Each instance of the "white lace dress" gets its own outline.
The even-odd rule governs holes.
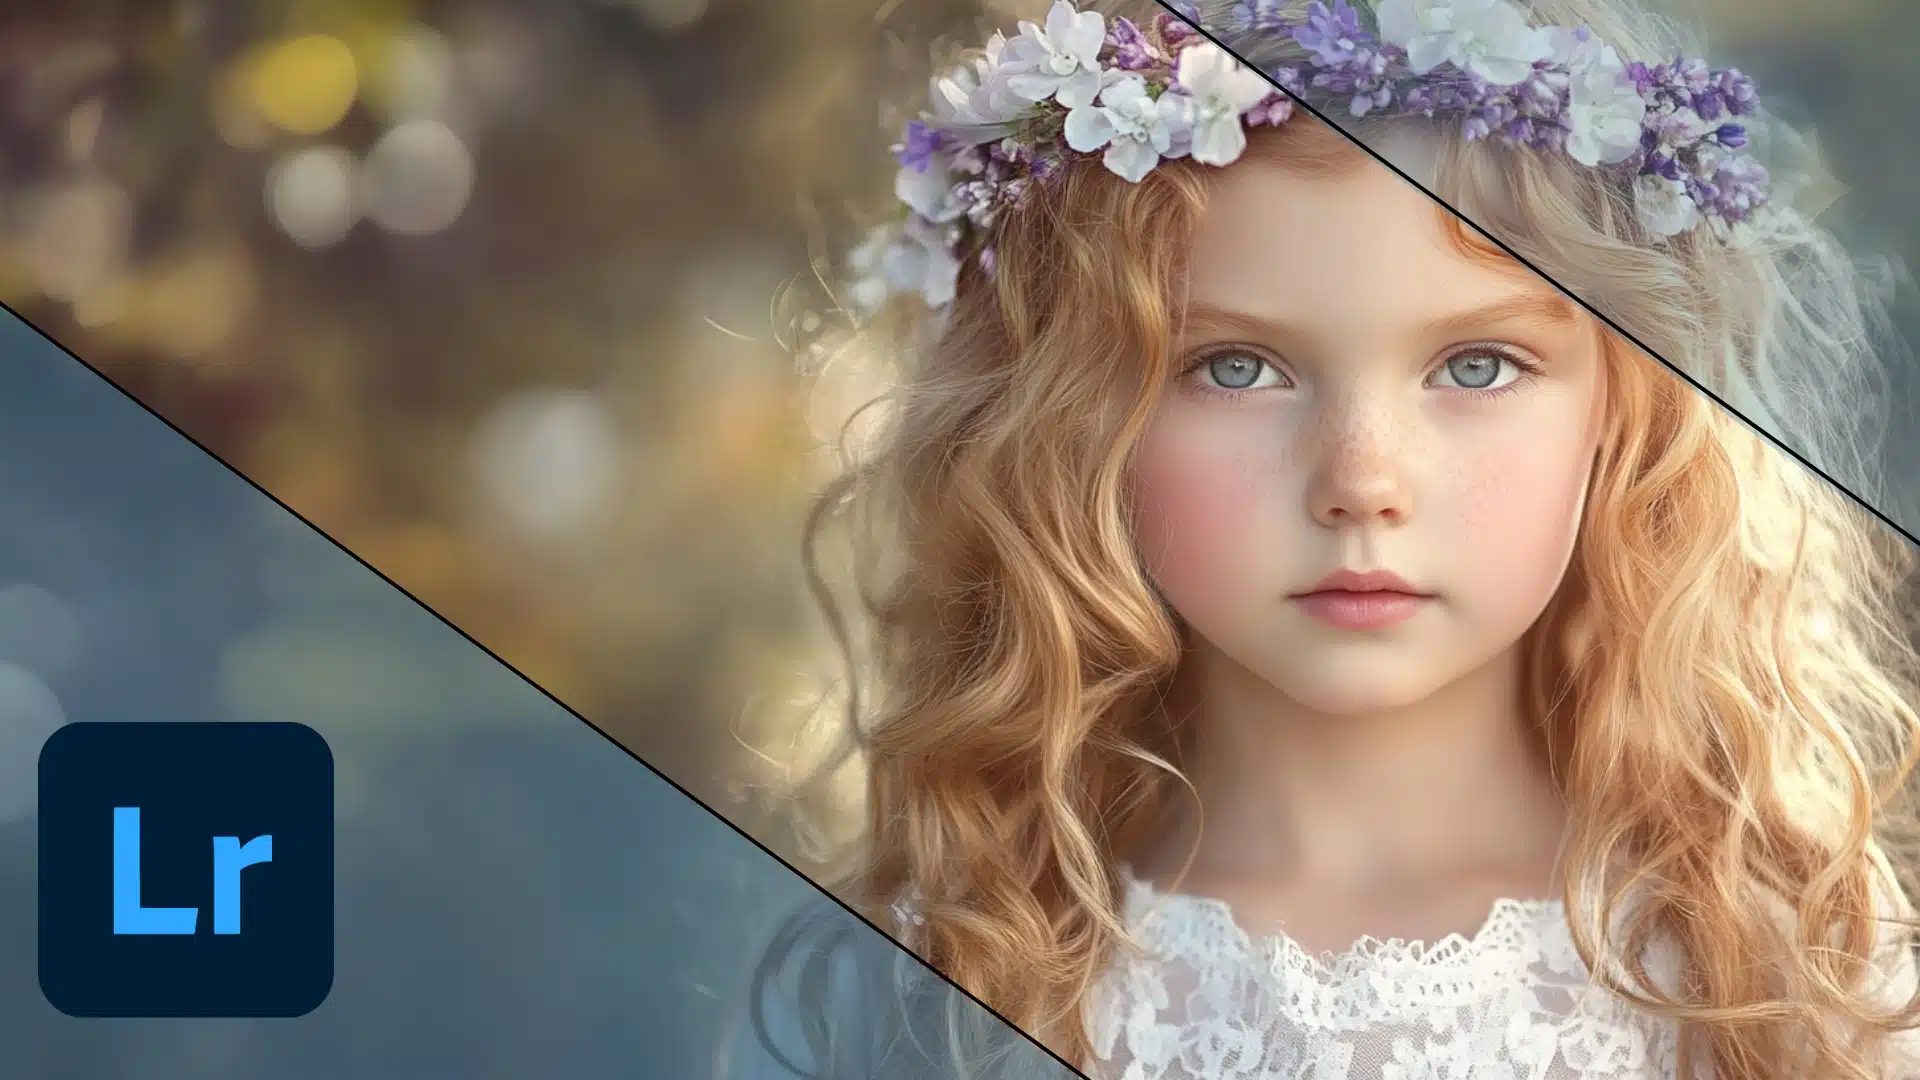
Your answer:
[[[1477,932],[1449,935],[1433,944],[1367,938],[1336,954],[1310,954],[1283,933],[1249,934],[1222,901],[1162,892],[1127,874],[1124,917],[1140,950],[1119,952],[1087,1001],[1084,1016],[1094,1055],[1086,1071],[1093,1080],[1679,1080],[1677,1025],[1646,1013],[1598,985],[1576,951],[1562,903],[1498,900]],[[1904,1004],[1915,990],[1915,958],[1892,922],[1866,992],[1890,1005]],[[1920,1080],[1920,1039],[1906,1032],[1888,1048],[1887,1080]],[[1643,958],[1646,974],[1665,990],[1676,989],[1679,955],[1658,937]],[[911,942],[920,921],[910,898],[894,906],[897,938]],[[1030,1060],[1008,1075],[1056,1076]],[[1711,1080],[1711,1068],[1702,1064],[1691,1080]]]
[[[1336,955],[1311,955],[1283,934],[1251,936],[1220,901],[1160,892],[1130,878],[1125,913],[1142,952],[1122,954],[1088,1002],[1086,1020],[1098,1060],[1091,1073],[1099,1080],[1667,1080],[1676,1076],[1676,1031],[1669,1022],[1645,1014],[1596,987],[1575,949],[1559,902],[1499,900],[1477,933],[1447,937],[1433,944],[1367,939]],[[1648,957],[1656,978],[1664,958]]]

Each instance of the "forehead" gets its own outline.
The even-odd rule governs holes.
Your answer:
[[[1371,159],[1357,158],[1350,167],[1331,171],[1290,167],[1283,157],[1251,157],[1214,175],[1206,208],[1193,238],[1188,274],[1189,302],[1261,315],[1384,322],[1425,321],[1501,298],[1554,292],[1550,286],[1516,263],[1489,260],[1464,252],[1444,223],[1446,211],[1422,191]],[[1432,160],[1421,140],[1405,139],[1380,147],[1416,177]]]

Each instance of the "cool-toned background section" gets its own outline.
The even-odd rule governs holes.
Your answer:
[[[932,41],[988,18],[1000,27],[1045,5],[1034,0],[396,0],[17,0],[0,22],[0,294],[619,738],[786,852],[798,852],[784,804],[747,798],[804,754],[792,734],[815,682],[814,628],[798,588],[797,528],[804,501],[829,462],[812,447],[873,384],[856,363],[804,374],[772,339],[782,282],[804,277],[810,245],[848,240],[835,211],[885,208],[891,180],[880,98],[923,94]],[[1809,115],[1849,193],[1834,211],[1848,234],[1888,254],[1920,254],[1920,220],[1907,209],[1920,149],[1892,120],[1920,113],[1920,21],[1899,0],[1695,0],[1715,60],[1752,70],[1771,101]],[[363,724],[399,746],[436,721],[410,710],[362,713],[365,663],[395,668],[379,640],[275,624],[229,662],[237,694],[274,684],[251,667],[303,655],[302,709]],[[1889,447],[1891,476],[1920,485],[1920,440],[1906,420]],[[500,707],[481,693],[454,725],[469,739]],[[404,669],[381,681],[383,701],[416,692]],[[1896,514],[1920,516],[1916,489],[1903,488]],[[1907,337],[1920,336],[1920,308],[1900,309]],[[183,565],[222,567],[224,555],[198,552]],[[270,596],[302,595],[300,582],[277,580]],[[1914,372],[1895,371],[1910,398]]]
[[[347,1077],[712,1077],[744,1002],[749,977],[777,920],[808,906],[871,962],[895,951],[882,936],[823,900],[811,886],[493,661],[15,319],[0,315],[0,1038],[8,1077],[74,1080],[293,1080]],[[36,989],[36,761],[41,741],[66,720],[271,719],[305,721],[330,740],[337,773],[337,966],[331,998],[307,1018],[274,1021],[83,1021],[56,1014]],[[1051,1076],[1052,1062],[1022,1043],[1029,1076]],[[787,1076],[749,1055],[739,1080]],[[831,1015],[859,1002],[811,1001]]]

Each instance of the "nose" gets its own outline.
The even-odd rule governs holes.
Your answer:
[[[1406,522],[1413,509],[1402,442],[1394,434],[1398,427],[1390,411],[1377,402],[1347,401],[1325,411],[1315,431],[1317,461],[1307,489],[1309,514],[1323,527],[1397,526]]]

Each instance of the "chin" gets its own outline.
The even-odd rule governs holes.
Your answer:
[[[1447,673],[1389,656],[1333,658],[1321,656],[1301,656],[1289,663],[1267,666],[1257,673],[1281,694],[1305,709],[1331,716],[1352,716],[1408,708],[1426,700],[1452,681]]]

